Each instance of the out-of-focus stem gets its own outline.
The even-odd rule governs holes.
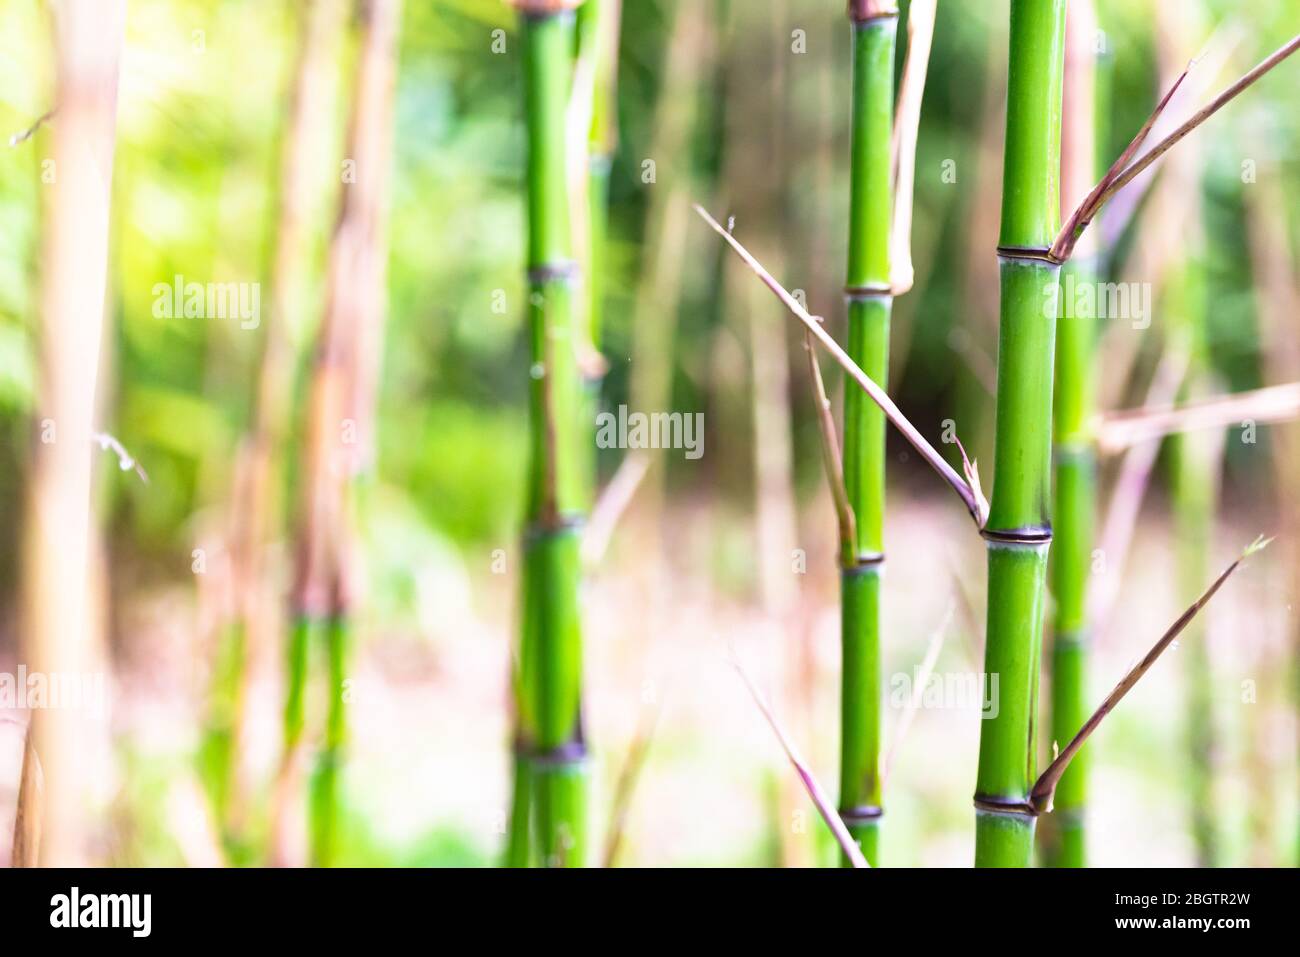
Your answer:
[[[1053,519],[1054,548],[1049,570],[1054,606],[1051,671],[1051,740],[1067,740],[1088,716],[1088,666],[1092,629],[1086,614],[1096,500],[1096,453],[1092,432],[1095,389],[1095,323],[1090,315],[1063,309],[1057,324],[1053,437],[1054,496]],[[1068,203],[1085,194],[1095,175],[1095,68],[1096,22],[1091,0],[1073,0],[1067,19],[1063,90],[1062,191]],[[1083,867],[1086,861],[1086,760],[1082,756],[1072,764],[1058,786],[1055,813],[1044,829],[1045,858],[1054,866]],[[1080,243],[1074,260],[1063,268],[1068,280],[1085,285],[1096,281],[1096,234],[1090,234]]]
[[[85,674],[98,627],[91,597],[91,564],[93,559],[92,468],[95,397],[107,283],[109,227],[119,65],[126,11],[125,0],[59,0],[54,6],[53,28],[58,116],[52,127],[50,160],[58,174],[48,187],[42,255],[38,345],[41,375],[34,412],[41,439],[33,443],[24,538],[21,652],[30,671],[53,675]],[[43,767],[39,863],[73,867],[85,861],[85,755],[81,708],[48,708],[34,712],[33,746]],[[27,779],[19,790],[29,798],[36,793]]]
[[[319,866],[332,864],[337,847],[338,785],[346,734],[344,681],[352,636],[356,577],[355,533],[349,521],[351,481],[366,469],[373,455],[373,415],[385,303],[387,197],[397,34],[401,0],[364,0],[360,25],[361,36],[354,83],[355,95],[347,141],[350,174],[343,178],[339,216],[331,243],[325,312],[318,338],[309,399],[295,585],[292,602],[282,777],[292,770],[304,727],[303,704],[314,648],[322,644],[327,663],[327,716],[311,799],[311,861]]]

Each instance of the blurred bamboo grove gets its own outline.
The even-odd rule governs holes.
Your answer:
[[[1059,298],[1005,276],[1018,251],[1050,240],[1171,89],[1148,149],[1296,33],[1300,0],[999,0],[978,4],[820,0],[529,0],[15,0],[0,7],[0,506],[0,836],[0,862],[117,865],[835,865],[841,852],[734,667],[748,676],[875,866],[969,866],[977,857],[972,795],[1032,803],[1029,785],[1128,671],[1257,534],[1278,538],[1241,568],[1099,727],[1029,834],[980,855],[999,863],[1118,865],[1293,865],[1300,861],[1300,423],[1300,199],[1299,59],[1282,61],[1108,201],[1060,272]],[[961,482],[965,452],[993,503],[987,544],[1050,522],[1056,537],[1021,606],[988,605],[985,548],[961,504],[872,402],[691,208],[708,210],[882,387]],[[895,154],[914,7],[936,12],[910,176]],[[1020,361],[1055,370],[1055,410],[1029,387],[998,403],[999,324],[1022,331]],[[1060,110],[1061,158],[1032,124],[1027,83]],[[17,676],[87,677],[75,707]],[[902,296],[892,226],[910,238],[911,288]],[[985,654],[1032,668],[989,684]],[[597,443],[599,414],[621,426]],[[1041,85],[1023,70],[1064,71]]]

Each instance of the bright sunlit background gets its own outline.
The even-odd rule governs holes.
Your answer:
[[[627,0],[619,58],[619,147],[613,164],[602,406],[612,410],[668,380],[668,409],[705,415],[704,456],[661,451],[586,584],[586,724],[596,762],[595,833],[603,846],[618,781],[638,740],[649,747],[628,806],[616,863],[643,866],[815,864],[831,857],[830,841],[731,663],[742,660],[828,791],[837,782],[839,646],[834,514],[823,476],[802,341],[789,316],[688,209],[693,200],[734,223],[735,234],[841,335],[846,239],[849,29],[839,0]],[[85,741],[92,862],[108,865],[263,864],[280,735],[284,607],[293,550],[279,542],[266,585],[272,610],[252,651],[233,831],[217,833],[204,757],[236,448],[249,423],[268,300],[256,330],[233,321],[154,317],[155,283],[268,281],[286,101],[298,40],[297,4],[283,0],[129,0],[114,170],[109,299],[98,420],[148,472],[147,484],[107,452],[98,460],[99,571],[110,704]],[[389,293],[375,479],[365,492],[364,584],[344,791],[343,864],[488,865],[499,862],[509,802],[510,662],[516,639],[523,487],[527,450],[522,97],[515,14],[499,0],[405,0],[391,182]],[[1175,648],[1104,725],[1092,746],[1092,864],[1191,865],[1196,859],[1187,782],[1198,764],[1212,769],[1225,864],[1294,864],[1297,804],[1295,547],[1282,540],[1233,579],[1204,617],[1212,665],[1213,749],[1192,749],[1183,656]],[[1149,325],[1109,323],[1102,339],[1106,408],[1140,406],[1174,327],[1196,309],[1208,343],[1210,391],[1236,391],[1278,382],[1277,343],[1295,336],[1300,210],[1300,59],[1282,65],[1194,135],[1191,190],[1158,175],[1111,251],[1116,276],[1154,290]],[[895,304],[890,391],[916,426],[937,443],[947,419],[991,476],[999,208],[1008,2],[940,3],[916,160],[915,289]],[[942,630],[939,679],[982,669],[984,549],[956,498],[891,434],[883,672],[896,690]],[[20,521],[33,433],[44,128],[0,153],[0,671],[17,670]],[[1104,160],[1117,156],[1160,95],[1161,45],[1182,61],[1211,49],[1175,111],[1182,117],[1291,36],[1300,20],[1297,0],[1168,2],[1183,30],[1177,38],[1157,32],[1152,0],[1099,0]],[[885,865],[970,865],[979,704],[946,696],[920,708],[894,756],[885,790]],[[1194,597],[1179,590],[1165,456],[1159,458],[1127,554],[1095,556],[1093,582],[1118,585],[1114,614],[1097,641],[1092,694],[1100,698]],[[293,331],[298,385],[282,500],[295,509],[305,383],[342,169],[356,40],[343,30],[329,48],[329,102],[310,154],[312,257],[304,326]],[[1214,574],[1259,533],[1276,534],[1300,505],[1275,458],[1277,428],[1261,425],[1256,442],[1228,429],[1208,569]],[[50,108],[52,69],[47,11],[35,0],[0,5],[0,134],[21,133]],[[0,836],[13,822],[25,713],[0,709]],[[885,749],[893,747],[904,709],[887,696]],[[613,477],[625,453],[601,450],[601,476]],[[838,409],[841,376],[824,364]]]

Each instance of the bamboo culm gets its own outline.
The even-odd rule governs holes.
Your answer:
[[[844,483],[857,530],[854,554],[841,570],[841,746],[839,812],[870,865],[877,866],[882,802],[880,777],[881,681],[880,631],[885,475],[885,415],[861,389],[848,388],[844,397]],[[852,3],[849,7],[853,49],[852,66],[850,226],[846,292],[848,303],[848,354],[877,384],[886,385],[891,307],[890,233],[892,208],[891,153],[895,57],[898,15],[896,5]]]
[[[994,703],[982,721],[976,796],[976,866],[1027,866],[1031,863],[1035,817],[1029,798],[1034,779],[1038,676],[1051,529],[1047,514],[1050,502],[1052,393],[1055,329],[1059,289],[1059,266],[1046,258],[1059,227],[1059,175],[1065,0],[1015,0],[1011,3],[1008,96],[1001,231],[999,243],[1000,297],[994,487],[984,534],[988,558],[988,595],[984,677],[986,700]]]
[[[358,55],[355,64],[355,96],[349,121],[347,155],[355,159],[358,176],[341,190],[339,217],[331,240],[325,309],[313,363],[307,417],[301,511],[284,714],[285,751],[279,791],[288,792],[295,784],[296,754],[304,747],[304,704],[318,650],[325,663],[325,720],[310,786],[310,862],[316,866],[332,866],[338,853],[342,803],[340,790],[347,738],[347,668],[356,628],[354,593],[361,557],[358,511],[363,510],[364,478],[373,461],[374,406],[385,314],[388,161],[390,152],[400,0],[369,0],[360,6]],[[277,814],[276,856],[287,850],[286,815]],[[338,441],[342,422],[351,422],[357,441]]]
[[[575,284],[578,269],[572,260],[566,177],[565,111],[572,72],[574,17],[561,2],[520,4],[528,148],[528,218],[529,322],[532,366],[530,397],[531,453],[524,548],[522,636],[516,674],[516,780],[507,860],[518,865],[534,859],[519,843],[532,832],[536,843],[536,859],[548,866],[583,866],[587,859],[587,764],[581,717],[580,529],[587,484],[581,423],[584,404],[576,351],[582,336],[575,326]]]
[[[1088,617],[1088,583],[1091,576],[1096,506],[1096,439],[1094,433],[1097,323],[1086,311],[1062,310],[1057,320],[1053,431],[1053,545],[1049,573],[1050,590],[1054,600],[1050,673],[1051,693],[1050,742],[1063,748],[1090,716],[1091,698],[1088,692],[1088,667],[1092,625]],[[1087,194],[1096,178],[1097,77],[1096,22],[1091,0],[1074,0],[1067,19],[1061,187],[1069,202]],[[1043,863],[1064,867],[1086,867],[1085,809],[1088,756],[1086,747],[1073,760],[1056,787],[1053,813],[1042,837]],[[1085,288],[1098,279],[1097,233],[1081,236],[1074,257],[1061,268],[1068,288]]]
[[[1186,687],[1184,728],[1189,779],[1187,802],[1198,867],[1222,867],[1219,813],[1216,807],[1215,756],[1217,749],[1213,679],[1205,623],[1199,620],[1188,627],[1183,664]],[[1219,432],[1182,433],[1170,437],[1171,496],[1175,522],[1177,575],[1180,599],[1194,594],[1206,574],[1212,541],[1224,436]],[[1205,268],[1196,253],[1190,253],[1166,291],[1167,308],[1185,324],[1190,348],[1189,370],[1179,397],[1185,402],[1192,388],[1209,374],[1210,363],[1206,331]]]
[[[1096,451],[1091,432],[1095,323],[1089,318],[1074,316],[1058,319],[1056,372],[1058,394],[1054,411],[1054,460],[1053,545],[1050,575],[1054,604],[1051,670],[1051,740],[1059,744],[1069,740],[1089,717],[1091,706],[1087,677],[1091,630],[1087,615],[1087,585],[1091,572],[1096,503]],[[1087,749],[1075,758],[1059,783],[1054,801],[1052,842],[1047,850],[1047,863],[1065,867],[1083,867],[1086,863],[1084,808],[1086,799]],[[1075,260],[1064,267],[1077,283],[1094,281],[1087,261]]]

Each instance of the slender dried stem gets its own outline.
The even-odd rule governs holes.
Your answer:
[[[908,732],[923,699],[924,693],[943,647],[954,616],[956,603],[951,600],[942,620],[931,636],[926,652],[915,674],[910,695],[895,731],[892,741],[882,761],[880,773],[882,784],[887,780],[896,755]]]
[[[1300,381],[1223,396],[1219,396],[1180,405],[1167,404],[1120,411],[1104,416],[1098,428],[1099,447],[1103,453],[1113,453],[1141,443],[1177,433],[1227,427],[1247,423],[1272,423],[1290,420],[1300,414]]]
[[[811,333],[805,331],[805,349],[808,357],[810,379],[812,383],[825,470],[836,511],[840,541],[840,554],[843,567],[850,567],[855,562],[856,550],[856,522],[844,483],[842,460],[831,405],[816,356]]]
[[[901,80],[891,144],[892,176],[894,183],[894,206],[891,227],[891,269],[890,282],[892,294],[898,296],[913,288],[914,272],[911,251],[915,159],[921,109],[935,22],[937,0],[913,0],[908,10],[908,41]]]
[[[1134,666],[1116,686],[1070,742],[1039,777],[1031,792],[1031,805],[1037,814],[1049,811],[1056,786],[1070,762],[1102,721],[1150,669],[1157,659],[1190,623],[1246,558],[1267,546],[1271,540],[1260,537],[1251,544],[1219,576],[1192,605],[1187,608],[1153,646],[1138,664]]]
[[[985,515],[978,494],[969,483],[963,480],[905,416],[889,396],[864,372],[791,294],[781,286],[753,256],[705,210],[697,204],[693,208],[732,248],[758,277],[805,326],[846,372],[871,398],[922,457],[956,492],[977,524],[982,528]]]
[[[1133,156],[1187,74],[1187,70],[1183,71],[1121,156],[1084,201],[1074,212],[1059,233],[1051,248],[1050,257],[1061,263],[1068,259],[1079,236],[1108,200],[1186,136],[1238,95],[1300,48],[1300,35],[1297,35],[1224,90],[1209,103],[1130,165]]]
[[[632,452],[627,455],[594,504],[583,538],[582,547],[582,557],[584,564],[593,567],[601,562],[607,550],[615,528],[633,499],[650,467],[651,461],[649,456],[640,452]]]
[[[42,794],[43,787],[40,763],[33,744],[33,724],[29,721],[24,734],[24,748],[19,781],[18,798],[16,804],[11,857],[10,861],[11,867],[34,867],[38,865],[41,830]]]
[[[733,658],[733,664],[763,716],[776,736],[783,750],[799,776],[808,794],[853,867],[866,869],[870,866],[834,807],[833,803],[795,749],[774,716],[767,702],[739,661]]]
[[[52,108],[40,116],[27,128],[11,135],[8,142],[11,148],[16,146],[30,139],[42,126],[53,118],[56,112],[56,108]]]
[[[652,708],[646,709],[629,749],[615,788],[602,866],[606,868],[614,867],[619,852],[631,803],[662,712],[663,699],[657,698]]]
[[[1088,619],[1097,635],[1106,635],[1106,626],[1118,595],[1122,566],[1137,524],[1137,517],[1159,449],[1159,444],[1142,444],[1129,448],[1123,459],[1111,493],[1098,543],[1103,555],[1107,557],[1108,573],[1102,577],[1089,598]],[[1190,359],[1186,344],[1179,342],[1169,346],[1158,366],[1147,395],[1147,404],[1157,404],[1173,399],[1185,378]]]

